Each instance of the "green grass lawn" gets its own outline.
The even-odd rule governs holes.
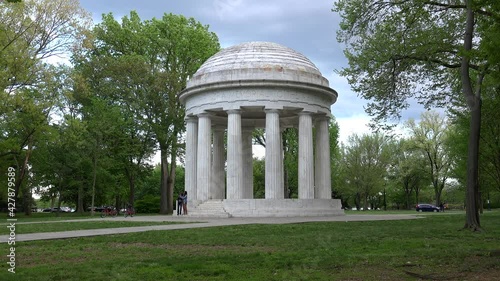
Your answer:
[[[81,230],[96,229],[109,228],[130,227],[139,226],[160,225],[175,224],[183,222],[147,222],[125,221],[114,221],[110,218],[109,220],[101,221],[84,221],[78,222],[62,222],[34,223],[23,224],[17,223],[16,226],[16,234],[22,234],[46,232],[55,232],[64,231]],[[5,235],[9,234],[9,230],[6,223],[0,223],[0,235]]]
[[[51,220],[56,221],[60,220],[79,219],[83,219],[100,218],[100,214],[101,213],[97,212],[92,217],[89,211],[82,214],[76,213],[63,213],[65,212],[57,213],[46,213],[40,212],[38,213],[33,213],[29,216],[27,216],[22,213],[17,213],[15,217],[19,222],[23,222],[42,221],[40,220],[47,221]],[[150,216],[158,214],[137,214],[133,216],[141,216],[145,215]],[[0,216],[7,218],[7,213],[0,213]],[[123,216],[122,214],[118,216]]]
[[[480,216],[484,232],[476,233],[461,229],[464,223],[464,216],[460,214],[433,214],[417,220],[354,222],[329,222],[280,225],[248,225],[165,231],[157,231],[61,240],[21,242],[16,245],[16,275],[7,272],[7,264],[3,261],[0,273],[0,280],[156,280],[371,280],[498,280],[500,270],[500,212],[492,211]],[[5,257],[8,253],[8,244],[0,244],[0,254]]]

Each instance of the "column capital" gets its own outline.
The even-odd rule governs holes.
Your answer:
[[[314,117],[314,121],[329,121],[331,118],[331,116],[327,115],[319,115]]]
[[[281,113],[281,109],[273,108],[265,108],[264,111],[266,113],[276,113],[280,114]]]
[[[241,109],[228,109],[230,110],[226,110],[226,112],[228,115],[231,114],[241,114]]]
[[[299,112],[298,113],[299,117],[301,115],[311,115],[314,113],[310,111],[301,111]]]
[[[198,118],[195,116],[187,116],[183,119],[188,123],[193,122],[193,123],[198,121]]]
[[[203,112],[198,114],[197,115],[198,118],[205,117],[209,117],[213,116],[213,113],[207,112]]]

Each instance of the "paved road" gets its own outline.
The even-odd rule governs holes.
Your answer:
[[[318,217],[298,217],[276,218],[212,218],[184,216],[140,216],[124,218],[123,217],[71,220],[36,222],[17,222],[16,224],[68,222],[89,221],[103,221],[107,220],[122,221],[153,222],[191,222],[187,224],[177,224],[113,228],[68,231],[25,234],[17,233],[15,237],[16,242],[27,241],[57,239],[115,234],[141,232],[157,230],[173,230],[193,228],[214,227],[232,225],[257,224],[283,224],[313,222],[336,222],[341,221],[345,222],[354,221],[400,220],[420,218],[416,215],[346,215],[344,216]],[[6,243],[8,240],[8,235],[2,235],[0,238],[0,243]]]

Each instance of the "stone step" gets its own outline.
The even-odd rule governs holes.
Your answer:
[[[223,205],[222,200],[206,200],[208,201],[203,202],[189,211],[189,215],[191,216],[204,217],[230,217],[230,216],[224,209]]]

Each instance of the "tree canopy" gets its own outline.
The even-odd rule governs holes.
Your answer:
[[[499,74],[498,54],[492,52],[490,39],[498,33],[498,22],[500,18],[499,4],[493,0],[473,1],[439,1],[417,0],[400,1],[360,0],[340,0],[334,4],[334,11],[340,13],[341,21],[337,40],[346,44],[345,54],[349,62],[349,66],[341,70],[340,74],[346,76],[354,91],[370,102],[365,110],[373,117],[375,125],[386,127],[384,121],[400,118],[402,110],[408,108],[410,99],[414,99],[428,107],[449,105],[451,101],[461,97],[470,114],[470,121],[467,173],[467,213],[465,227],[476,230],[480,229],[477,204],[478,192],[478,153],[481,118],[481,93],[489,80]]]

